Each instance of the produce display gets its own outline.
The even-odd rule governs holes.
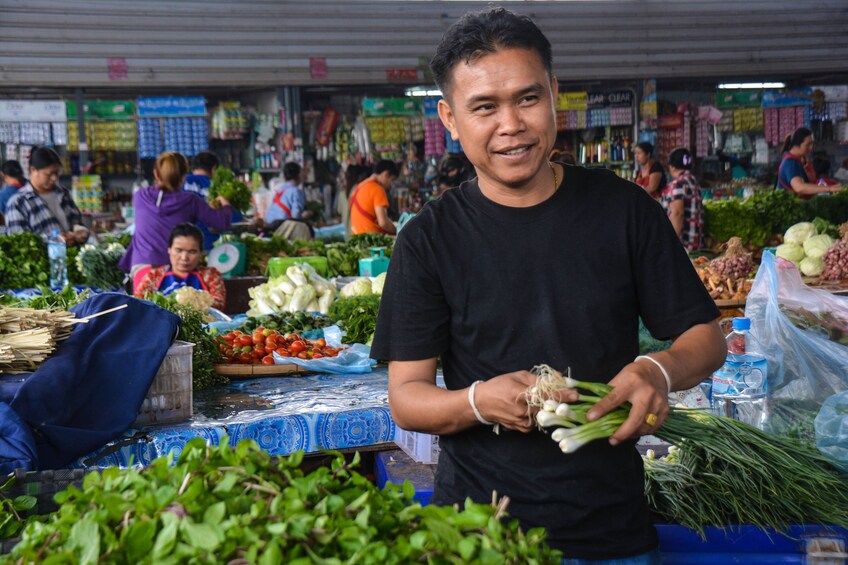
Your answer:
[[[382,273],[375,278],[363,277],[357,278],[346,285],[342,288],[339,294],[340,298],[346,298],[354,296],[360,296],[381,295],[385,283],[386,273]]]
[[[838,229],[842,239],[834,242],[832,246],[828,249],[822,257],[823,265],[824,265],[820,275],[821,280],[830,281],[835,281],[848,279],[848,224],[844,224]]]
[[[660,462],[646,459],[647,495],[651,506],[667,519],[703,533],[704,526],[747,524],[780,531],[793,524],[831,524],[843,527],[848,526],[848,475],[839,471],[813,445],[770,434],[733,419],[715,416],[702,410],[672,407],[664,422],[653,435],[680,447],[679,459]],[[544,365],[533,368],[540,382],[528,391],[528,405],[540,408],[535,420],[541,428],[555,428],[551,435],[564,453],[572,453],[589,442],[610,437],[629,416],[630,406],[626,404],[589,423],[585,415],[594,404],[613,390],[608,384],[576,381]],[[558,403],[557,394],[564,389],[577,389],[582,396],[575,404]]]
[[[327,314],[331,303],[337,294],[334,286],[318,274],[311,265],[305,263],[291,266],[287,269],[285,275],[269,279],[267,283],[247,289],[251,299],[249,303],[250,308],[247,312],[247,316],[256,316],[281,312],[294,312],[303,311]]]
[[[18,289],[33,288],[43,285],[47,285],[49,281],[49,271],[46,246],[46,242],[41,237],[30,232],[23,232],[12,235],[0,236],[0,288],[7,289]]]
[[[352,296],[336,300],[330,307],[329,317],[336,322],[346,333],[342,340],[346,344],[356,343],[371,344],[376,326],[376,321],[380,303],[380,296],[374,294],[365,296]]]
[[[829,340],[843,345],[848,346],[848,321],[835,313],[827,311],[811,311],[807,309],[798,307],[784,306],[781,306],[781,312],[797,327],[801,329],[813,331],[821,335],[825,335]]]
[[[829,235],[819,234],[814,223],[810,222],[802,222],[789,227],[784,236],[784,243],[776,248],[775,254],[779,257],[789,261],[796,265],[804,276],[811,277],[819,276],[823,271],[825,266],[823,257],[834,243],[833,239]]]
[[[212,203],[219,195],[225,198],[229,201],[232,208],[240,212],[245,212],[250,208],[252,200],[252,194],[250,188],[242,181],[234,175],[233,171],[224,167],[218,167],[212,179],[208,195],[208,200]]]
[[[300,334],[332,325],[334,322],[327,317],[322,315],[314,315],[303,312],[297,312],[293,313],[280,313],[265,315],[257,317],[249,316],[240,327],[236,328],[244,333],[253,333],[253,331],[260,327],[271,330],[276,330],[283,334],[296,333]]]
[[[754,264],[752,254],[746,251],[742,245],[741,237],[732,237],[727,243],[727,250],[723,255],[714,259],[709,263],[709,267],[718,274],[736,279],[747,278],[754,270]]]
[[[175,301],[180,304],[190,306],[202,314],[204,322],[216,321],[214,317],[208,313],[208,312],[215,300],[209,292],[191,287],[185,286],[177,289],[173,294]]]
[[[82,275],[86,285],[97,289],[110,290],[121,288],[126,274],[118,268],[118,263],[127,250],[119,243],[115,242],[104,246],[84,245],[76,256],[75,261],[77,268]]]
[[[295,250],[292,245],[286,239],[276,235],[272,235],[268,238],[261,238],[255,235],[246,233],[242,235],[239,241],[245,245],[246,251],[246,275],[261,276],[265,275],[269,259],[276,257],[283,257],[292,256]]]
[[[91,291],[88,289],[78,292],[69,286],[57,292],[52,291],[49,287],[37,287],[41,294],[35,295],[25,299],[20,299],[10,294],[0,294],[0,304],[40,310],[58,311],[67,311],[91,296]]]
[[[206,330],[204,326],[203,314],[191,306],[177,303],[173,297],[156,293],[145,298],[180,317],[181,321],[178,334],[176,339],[195,344],[192,352],[193,390],[198,391],[229,382],[226,377],[218,374],[214,371],[214,364],[220,360],[219,348],[217,342]]]
[[[692,261],[700,278],[710,295],[715,300],[728,300],[741,301],[745,300],[753,285],[753,280],[749,278],[737,278],[732,275],[723,275],[716,271],[705,257],[700,257]],[[733,267],[722,267],[727,270]]]
[[[461,507],[413,504],[414,487],[409,483],[380,490],[353,469],[360,462],[358,453],[350,463],[337,453],[331,466],[323,466],[306,475],[300,468],[304,453],[271,459],[256,443],[243,441],[235,448],[228,447],[226,437],[219,446],[208,446],[199,437],[188,442],[175,466],[171,457],[161,457],[144,470],[111,468],[86,475],[82,492],[72,487],[57,496],[61,509],[39,520],[31,520],[10,555],[11,562],[96,563],[242,563],[306,565],[352,563],[375,564],[419,563],[520,564],[559,564],[560,554],[546,546],[544,530],[537,528],[522,533],[517,521],[506,519],[507,499],[491,506],[467,502]]]
[[[63,311],[52,311],[0,306],[0,373],[13,374],[33,371],[52,355],[57,345],[69,337],[76,320],[75,314]]]
[[[275,364],[273,352],[283,357],[296,357],[302,359],[317,359],[325,357],[336,357],[341,349],[327,346],[326,341],[322,338],[313,341],[301,337],[295,333],[283,334],[275,330],[259,327],[251,334],[243,333],[237,329],[216,338],[218,344],[222,362],[230,364],[258,364],[271,365]]]

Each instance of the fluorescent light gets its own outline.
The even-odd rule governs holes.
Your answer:
[[[779,89],[785,87],[785,83],[781,82],[762,82],[758,83],[724,83],[718,85],[718,89]]]
[[[414,87],[406,90],[405,93],[406,96],[420,97],[438,97],[442,96],[442,92],[437,89],[430,89],[423,87]]]

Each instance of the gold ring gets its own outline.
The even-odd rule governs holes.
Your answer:
[[[653,426],[657,423],[658,417],[656,414],[652,413],[648,413],[645,418],[646,425]]]

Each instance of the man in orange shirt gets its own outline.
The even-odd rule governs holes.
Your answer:
[[[398,178],[398,169],[394,162],[387,160],[382,160],[377,163],[371,176],[357,185],[351,194],[349,201],[351,228],[353,234],[374,233],[396,234],[396,229],[388,215],[389,202],[386,191],[390,188],[393,181]]]

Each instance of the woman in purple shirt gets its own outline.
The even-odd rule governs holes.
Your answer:
[[[118,265],[133,278],[133,290],[152,266],[168,264],[168,237],[174,227],[180,223],[200,221],[219,232],[228,229],[231,221],[232,211],[227,200],[219,196],[216,200],[221,206],[216,209],[192,193],[181,191],[188,169],[188,162],[184,156],[176,152],[165,152],[158,157],[154,170],[156,185],[140,189],[133,197],[135,220],[135,232],[127,252]]]

